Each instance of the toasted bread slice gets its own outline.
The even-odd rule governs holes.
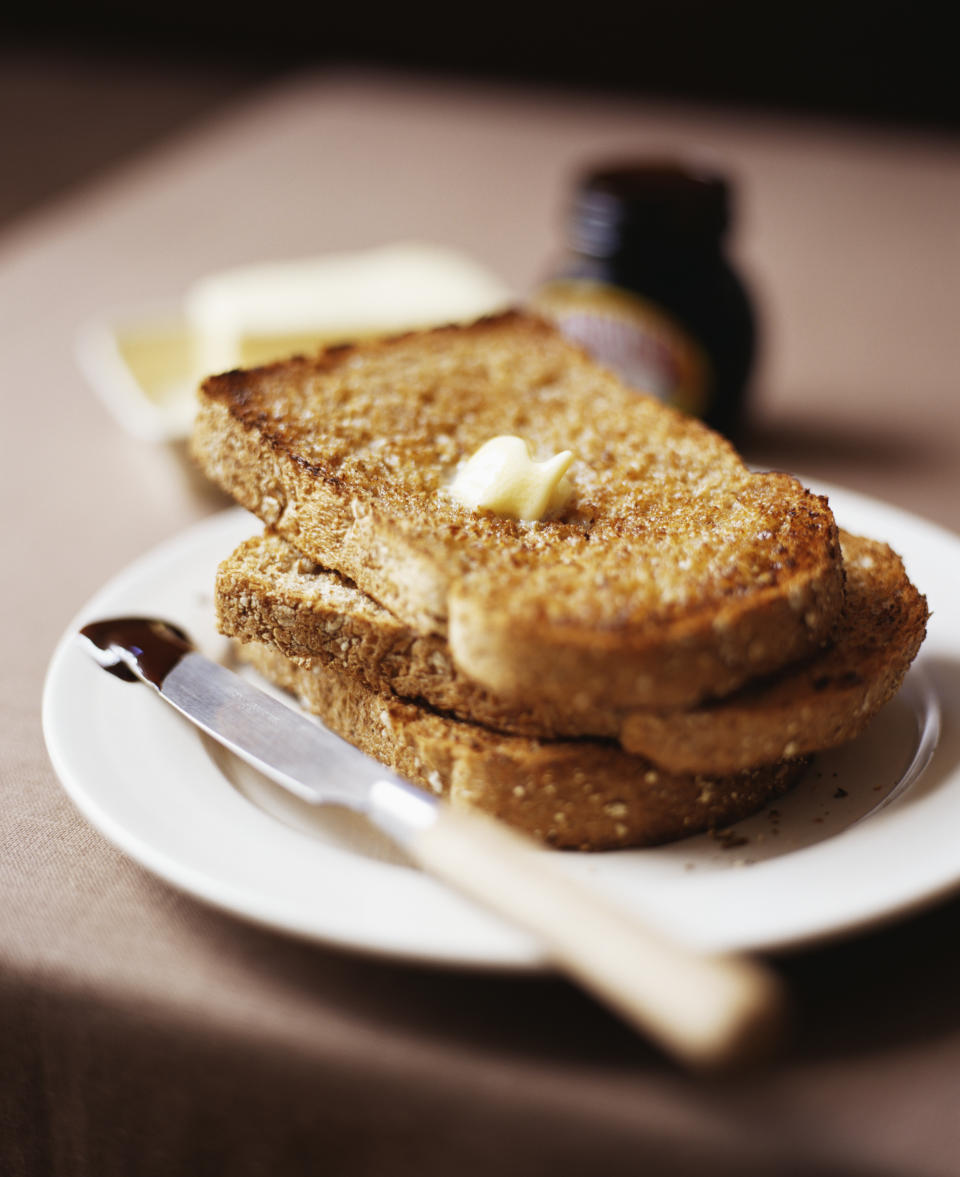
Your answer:
[[[372,690],[354,675],[332,664],[300,664],[265,643],[253,642],[238,646],[238,654],[269,681],[293,693],[333,731],[415,783],[457,804],[481,810],[554,847],[584,850],[598,850],[651,845],[716,828],[749,815],[791,787],[801,776],[807,761],[798,759],[750,772],[723,776],[666,773],[639,757],[627,755],[615,744],[600,740],[539,741],[501,733],[444,716],[423,706]]]
[[[218,568],[215,595],[219,631],[244,642],[260,641],[274,646],[287,657],[305,663],[334,664],[374,690],[424,702],[441,711],[509,733],[545,738],[591,736],[616,737],[619,731],[618,713],[606,706],[576,713],[570,706],[530,699],[525,706],[497,697],[460,672],[453,663],[446,640],[437,634],[419,634],[337,573],[320,568],[276,534],[268,532],[243,542]]]
[[[444,640],[436,635],[420,636],[339,575],[319,568],[280,537],[269,533],[246,541],[219,566],[216,588],[216,604],[220,631],[239,640],[267,642],[295,661],[333,663],[376,691],[393,693],[500,731],[545,739],[588,735],[618,739],[624,748],[676,772],[735,772],[840,745],[858,736],[879,709],[896,693],[924,638],[927,603],[908,579],[901,560],[887,545],[840,532],[846,579],[846,602],[835,642],[811,659],[722,699],[693,709],[664,712],[634,709],[594,708],[582,711],[533,699],[521,710],[489,693],[456,670]]]
[[[670,712],[634,711],[623,720],[619,739],[626,750],[647,756],[677,772],[728,772],[839,746],[857,737],[886,702],[893,698],[924,640],[928,615],[927,602],[910,581],[899,557],[888,545],[840,532],[846,576],[846,601],[835,644],[801,665],[772,679],[754,683],[734,694],[701,707]]]
[[[516,312],[458,326],[339,348],[261,368],[212,377],[203,383],[191,450],[206,473],[318,564],[337,570],[418,632],[447,636],[454,663],[482,686],[521,702],[530,696],[563,704],[575,691],[581,706],[686,706],[724,693],[813,652],[828,637],[843,600],[842,570],[836,528],[827,503],[784,474],[751,474],[728,443],[699,423],[637,393],[538,318]],[[447,491],[458,466],[492,436],[521,435],[537,459],[571,448],[573,499],[558,518],[529,524],[465,509]]]

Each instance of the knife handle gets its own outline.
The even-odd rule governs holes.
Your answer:
[[[554,964],[675,1057],[697,1070],[713,1070],[750,1063],[766,1055],[776,1044],[783,1028],[786,1005],[782,988],[773,974],[756,962],[737,956],[711,956],[686,949],[645,925],[640,918],[567,876],[526,838],[487,817],[441,806],[434,822],[407,842],[407,849],[424,869],[536,936]]]

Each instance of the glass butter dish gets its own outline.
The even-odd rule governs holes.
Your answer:
[[[507,307],[514,299],[507,287],[492,273],[461,252],[428,243],[403,242],[366,250],[237,267],[203,277],[192,285],[179,304],[101,315],[82,324],[75,339],[75,357],[86,380],[121,426],[139,439],[162,442],[183,439],[189,432],[194,414],[196,386],[207,374],[269,362],[325,345],[374,335],[472,319]]]

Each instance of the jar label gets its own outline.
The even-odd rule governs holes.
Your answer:
[[[565,335],[583,346],[602,363],[614,369],[631,386],[677,408],[697,416],[704,416],[710,397],[711,367],[704,351],[674,319],[649,300],[619,287],[586,280],[560,279],[541,286],[530,299],[530,308],[554,322]]]

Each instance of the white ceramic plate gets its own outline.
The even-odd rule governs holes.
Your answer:
[[[95,617],[136,613],[163,616],[183,625],[210,656],[226,657],[225,643],[213,630],[212,588],[216,563],[260,526],[243,511],[233,510],[209,519],[147,555],[107,585],[83,608],[51,659],[44,697],[44,728],[50,756],[66,790],[90,821],[137,862],[184,891],[244,918],[322,942],[401,959],[460,967],[529,970],[546,967],[535,942],[413,869],[357,817],[299,802],[219,750],[144,687],[119,681],[97,667],[74,637],[78,624]],[[826,488],[841,526],[892,543],[934,610],[927,642],[901,693],[855,744],[818,758],[804,783],[771,808],[720,837],[699,837],[658,849],[590,855],[559,854],[564,869],[615,895],[692,945],[713,949],[772,950],[795,946],[862,928],[932,901],[960,886],[960,613],[955,606],[960,576],[960,538],[904,512],[839,489]]]

